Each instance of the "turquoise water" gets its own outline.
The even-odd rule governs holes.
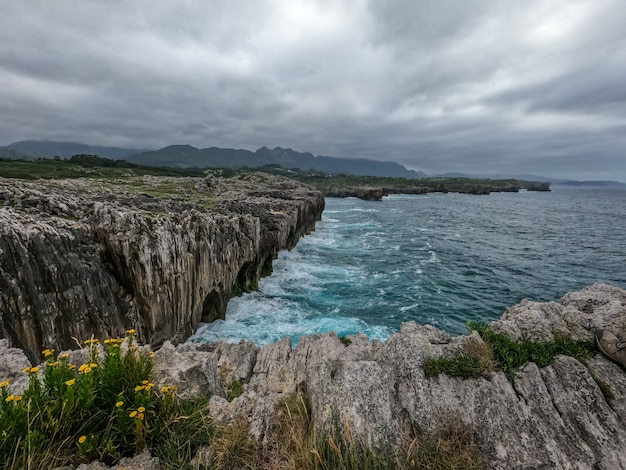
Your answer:
[[[454,334],[465,333],[467,320],[493,320],[499,318],[505,309],[525,298],[542,301],[557,300],[564,294],[596,282],[603,282],[626,288],[626,190],[556,189],[549,193],[532,192],[506,193],[478,196],[454,194],[394,195],[377,202],[328,198],[322,220],[313,234],[303,238],[292,252],[282,252],[274,263],[274,273],[260,282],[260,291],[230,300],[225,321],[203,324],[191,341],[200,342],[249,340],[262,345],[290,335],[296,343],[300,336],[332,331],[342,335],[363,331],[371,338],[385,339],[407,320],[431,324]]]

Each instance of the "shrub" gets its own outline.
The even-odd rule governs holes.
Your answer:
[[[44,366],[27,368],[23,371],[29,375],[29,387],[21,396],[8,394],[8,380],[0,384],[0,428],[2,432],[0,443],[0,469],[37,468],[50,468],[96,460],[112,463],[126,456],[132,456],[148,447],[162,446],[168,439],[175,439],[182,432],[187,440],[191,437],[187,428],[179,423],[195,419],[200,415],[197,409],[190,410],[179,404],[173,387],[164,387],[158,391],[150,378],[152,367],[152,353],[141,352],[134,340],[135,330],[128,330],[126,338],[105,340],[103,346],[96,340],[87,340],[88,359],[78,367],[68,361],[68,355],[56,356],[53,350],[44,350]],[[206,434],[212,428],[203,421],[199,433]]]

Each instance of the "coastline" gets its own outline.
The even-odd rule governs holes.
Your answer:
[[[45,180],[37,183],[0,179],[0,200],[4,200],[4,207],[0,208],[0,264],[3,288],[0,298],[0,335],[27,352],[33,360],[41,349],[66,349],[75,345],[75,339],[117,337],[130,328],[137,330],[140,341],[156,346],[166,340],[180,342],[195,332],[199,322],[223,318],[227,302],[234,294],[255,288],[260,277],[271,272],[271,264],[279,250],[291,249],[300,237],[312,231],[324,207],[324,196],[304,185],[281,177],[252,173],[231,179],[148,177],[113,180]]]
[[[369,340],[362,335],[349,336],[344,342],[333,333],[306,337],[293,349],[289,337],[260,349],[251,343],[202,345],[165,343],[154,355],[154,381],[156,385],[177,384],[180,397],[209,397],[212,417],[227,426],[240,422],[247,423],[251,437],[262,446],[276,438],[272,425],[279,401],[293,394],[306,393],[313,427],[321,433],[332,432],[336,423],[349,423],[352,438],[368,448],[383,449],[402,446],[410,429],[431,433],[453,417],[471,430],[485,462],[495,469],[519,469],[531,467],[570,468],[624,468],[626,453],[623,443],[626,438],[626,372],[597,352],[583,361],[558,353],[549,364],[525,363],[511,375],[492,369],[475,378],[456,378],[445,374],[429,378],[424,366],[431,358],[453,359],[486,342],[477,332],[464,336],[452,337],[434,327],[405,323],[400,332],[382,342]],[[596,330],[605,328],[626,337],[626,290],[597,284],[566,295],[558,302],[523,302],[506,310],[501,319],[489,325],[489,329],[513,342],[528,341],[539,344],[566,337],[576,341],[591,341]],[[2,345],[2,377],[23,376],[19,368],[28,362],[22,352]],[[228,393],[234,382],[241,383],[241,391],[235,396]],[[69,356],[72,361],[82,351],[72,351]]]

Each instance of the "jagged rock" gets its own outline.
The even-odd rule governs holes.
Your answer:
[[[407,323],[386,341],[370,343],[363,335],[350,336],[351,343],[346,347],[334,333],[302,338],[293,350],[288,338],[262,348],[231,370],[251,371],[242,395],[229,402],[221,396],[214,396],[210,402],[213,415],[228,424],[241,419],[249,422],[252,435],[264,441],[272,431],[271,420],[279,400],[291,392],[306,391],[315,428],[321,432],[338,425],[369,446],[381,449],[405,444],[411,431],[435,431],[448,420],[458,419],[471,428],[490,467],[496,469],[549,468],[604,469],[626,469],[626,371],[598,354],[585,365],[571,357],[558,356],[552,365],[542,368],[530,362],[510,380],[501,372],[493,372],[490,378],[462,379],[442,375],[435,379],[426,379],[423,367],[425,358],[452,355],[463,350],[469,342],[481,341],[479,335],[452,337],[432,327]],[[523,336],[543,341],[553,338],[554,333],[578,335],[588,340],[597,326],[619,332],[626,315],[626,290],[602,285],[595,285],[563,297],[560,303],[524,302],[507,310],[502,319],[490,326],[516,340]],[[239,351],[240,345],[226,346],[218,343],[207,347],[213,351]],[[208,376],[219,374],[218,362],[214,361],[202,371]],[[206,361],[197,350],[189,360],[199,365]],[[607,385],[613,398],[606,397],[599,384]]]
[[[211,396],[225,396],[224,388],[220,378],[218,366],[218,355],[214,352],[205,350],[195,345],[183,344],[177,349],[167,340],[160,349],[155,353],[153,371],[153,382],[159,387],[175,385],[178,393],[183,398],[197,397],[202,395]]]
[[[271,272],[271,263],[279,250],[292,248],[300,236],[312,230],[324,207],[323,196],[305,185],[277,176],[250,174],[231,179],[173,178],[144,177],[108,182],[87,179],[32,182],[0,179],[0,194],[6,203],[0,210],[0,337],[7,337],[12,345],[23,348],[34,361],[42,348],[68,349],[76,346],[75,338],[82,340],[93,335],[101,339],[123,335],[124,329],[135,328],[141,341],[155,346],[167,340],[179,343],[195,332],[199,322],[223,318],[227,303],[233,292],[255,288],[260,276]]]
[[[0,382],[10,381],[9,389],[10,393],[17,394],[21,394],[28,386],[29,381],[27,376],[23,372],[24,368],[31,367],[31,363],[22,350],[17,348],[10,348],[7,339],[0,339]]]
[[[343,198],[354,197],[365,200],[378,201],[388,194],[384,188],[378,187],[356,186],[347,186],[343,187],[333,187],[323,191],[325,197],[332,197]]]

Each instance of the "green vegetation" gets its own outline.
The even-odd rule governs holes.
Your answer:
[[[206,209],[211,209],[216,204],[216,199],[209,193],[198,192],[195,188],[195,180],[183,181],[156,182],[148,183],[142,180],[141,184],[134,184],[133,179],[123,179],[110,182],[106,182],[105,185],[110,191],[122,191],[133,194],[144,194],[154,198],[169,200],[175,200],[181,203],[186,203],[200,206]]]
[[[229,402],[242,395],[243,391],[244,385],[242,381],[238,379],[233,379],[230,383],[227,388],[226,393],[226,398]]]
[[[485,343],[470,339],[465,346],[465,352],[459,354],[452,358],[439,357],[427,359],[424,364],[425,375],[429,378],[434,378],[441,374],[445,374],[452,377],[469,378],[477,378],[482,377],[489,378],[494,368],[494,363],[491,348]]]
[[[147,448],[166,462],[176,458],[172,468],[180,468],[179,461],[194,454],[200,442],[205,443],[214,431],[214,426],[209,422],[206,401],[179,401],[175,395],[175,388],[167,386],[156,391],[150,378],[152,366],[152,353],[144,354],[134,342],[135,330],[128,330],[126,338],[106,340],[101,347],[97,340],[87,340],[88,359],[78,367],[68,361],[68,355],[56,356],[53,350],[44,350],[45,365],[41,367],[28,367],[24,372],[29,375],[29,388],[21,395],[8,394],[9,381],[0,383],[0,427],[3,437],[0,443],[0,469],[49,468],[98,460],[111,463],[125,456],[132,456]]]
[[[262,172],[281,175],[306,183],[321,191],[327,191],[333,188],[352,187],[381,187],[396,190],[419,190],[445,192],[454,192],[465,191],[467,187],[485,187],[494,191],[538,186],[537,183],[507,179],[457,178],[411,178],[349,175],[341,174],[333,175],[311,170],[301,170],[296,168],[286,169],[276,165],[268,165],[256,168],[188,168],[156,167],[131,163],[124,160],[114,160],[93,155],[75,155],[68,159],[48,159],[28,160],[0,159],[0,177],[30,179],[47,178],[76,178],[81,177],[110,179],[149,175],[160,176],[191,176],[200,177],[210,175],[224,177],[239,175],[245,180],[245,175],[252,172]]]
[[[56,356],[53,350],[43,351],[45,366],[24,369],[29,378],[29,388],[21,395],[8,394],[9,381],[0,382],[0,428],[2,432],[0,443],[0,470],[45,469],[90,462],[96,460],[111,464],[149,449],[165,469],[223,469],[240,468],[257,469],[284,468],[310,470],[329,469],[483,469],[481,456],[472,431],[457,418],[446,419],[439,430],[432,434],[415,435],[402,452],[376,451],[364,446],[355,439],[348,422],[338,425],[330,434],[318,433],[313,426],[306,398],[295,394],[288,395],[278,403],[266,446],[250,437],[248,422],[236,421],[229,425],[218,424],[209,416],[208,397],[185,400],[176,397],[175,387],[166,386],[157,391],[151,379],[152,353],[143,353],[134,340],[135,330],[128,330],[126,338],[106,340],[102,346],[97,340],[87,340],[88,359],[78,367],[70,363],[68,355]],[[227,389],[229,401],[242,394],[242,381],[234,380]]]
[[[147,175],[160,176],[205,176],[208,172],[195,168],[186,169],[155,167],[137,165],[121,160],[113,160],[90,155],[76,155],[67,160],[57,159],[42,159],[30,161],[7,159],[0,159],[0,177],[28,179],[56,179],[85,177],[90,178],[122,178],[132,176],[143,176]]]
[[[596,352],[595,344],[588,341],[576,341],[561,335],[555,335],[554,341],[546,342],[536,342],[526,339],[515,341],[488,328],[487,324],[481,323],[469,322],[468,327],[480,334],[488,353],[475,346],[470,346],[467,351],[452,358],[430,358],[425,361],[424,367],[427,377],[435,377],[442,373],[455,377],[474,378],[481,376],[488,377],[492,370],[503,371],[511,380],[518,370],[529,362],[533,362],[542,367],[552,364],[556,355],[566,355],[571,356],[584,363]]]
[[[345,336],[339,336],[339,339],[343,345],[347,347],[348,346],[352,343],[351,339]]]

